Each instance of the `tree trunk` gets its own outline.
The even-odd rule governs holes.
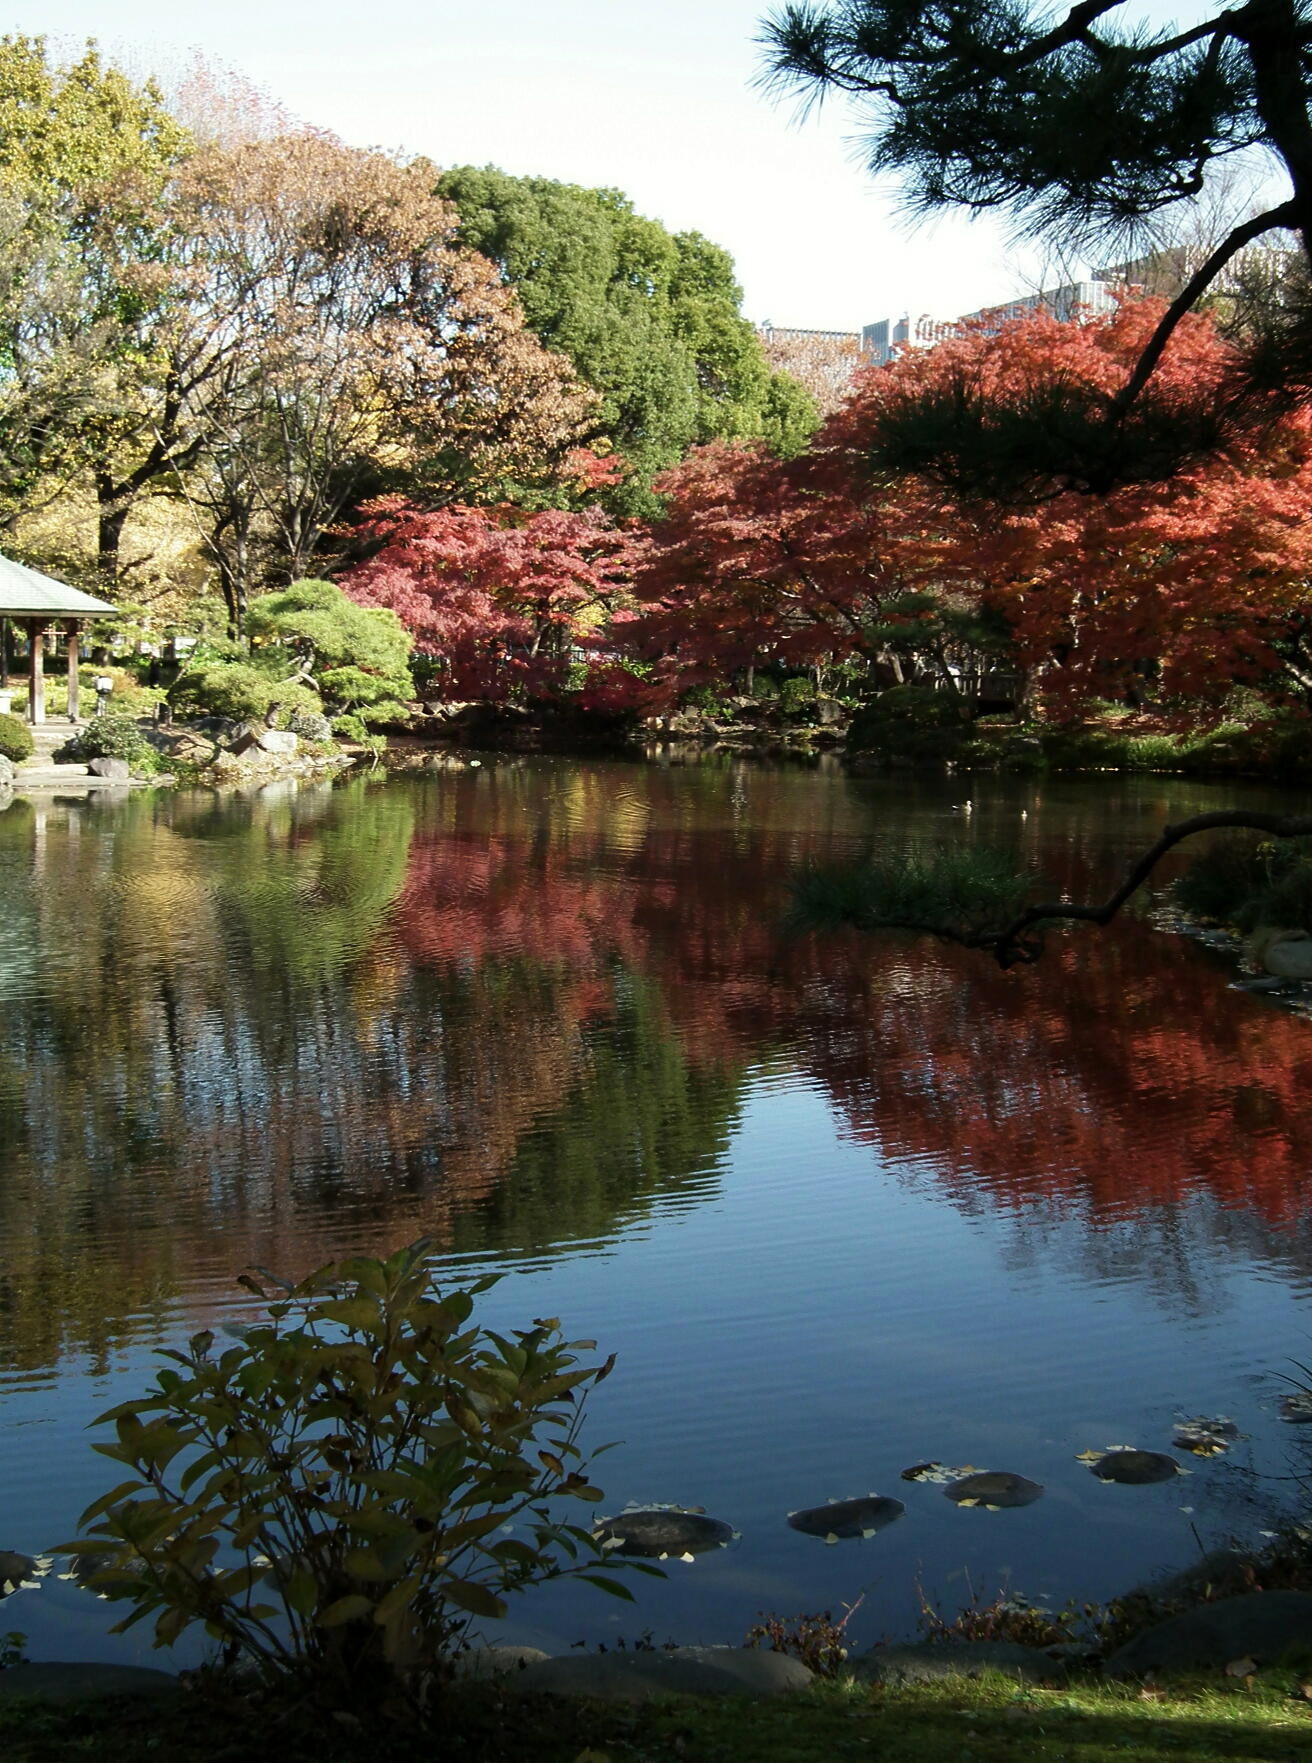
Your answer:
[[[98,515],[98,549],[97,564],[100,581],[111,595],[118,587],[122,533],[133,501],[132,493],[124,491],[122,486],[102,477],[97,483]]]

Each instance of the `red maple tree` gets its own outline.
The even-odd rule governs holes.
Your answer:
[[[631,535],[596,509],[528,512],[506,505],[490,507],[451,506],[427,512],[392,497],[366,507],[358,536],[374,553],[340,578],[344,591],[358,603],[393,609],[415,638],[417,650],[436,661],[435,692],[448,699],[502,702],[515,697],[539,698],[559,693],[570,679],[583,700],[603,706],[624,694],[623,677],[639,688],[606,647],[602,627],[626,596],[631,564]]]

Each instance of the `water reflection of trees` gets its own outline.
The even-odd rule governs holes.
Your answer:
[[[1150,1280],[1176,1305],[1194,1306],[1199,1244],[1308,1266],[1297,1223],[1312,1126],[1300,1104],[1312,1075],[1308,1026],[1231,992],[1196,949],[1130,921],[1113,935],[1063,942],[1039,968],[1005,976],[970,954],[919,943],[780,939],[778,914],[788,873],[908,814],[925,838],[1009,836],[1044,853],[1048,876],[1074,892],[1107,867],[1107,817],[1085,799],[1009,797],[963,821],[941,788],[889,792],[791,773],[548,766],[491,767],[426,785],[351,784],[248,801],[176,796],[0,817],[0,1159],[0,1341],[19,1364],[47,1364],[70,1342],[102,1354],[164,1314],[175,1293],[223,1289],[250,1258],[287,1266],[428,1231],[461,1252],[602,1237],[663,1194],[699,1195],[728,1144],[749,1065],[782,1055],[831,1095],[843,1128],[965,1211],[1014,1216],[1013,1260],[1077,1252],[1087,1274]],[[1120,815],[1128,842],[1159,805],[1141,795]]]
[[[448,958],[412,958],[397,900],[425,873],[422,846],[411,862],[415,798],[409,791],[362,784],[262,801],[135,797],[106,816],[53,804],[14,824],[9,840],[10,934],[0,948],[0,1351],[20,1364],[48,1364],[67,1343],[99,1357],[164,1315],[177,1290],[228,1289],[233,1271],[252,1258],[294,1268],[323,1255],[426,1233],[465,1248],[610,1233],[624,1213],[714,1163],[734,1116],[739,1077],[687,1061],[650,985],[630,980],[610,950],[542,962],[526,935],[501,934],[494,950],[458,938]],[[36,944],[45,951],[39,976],[17,954]]]

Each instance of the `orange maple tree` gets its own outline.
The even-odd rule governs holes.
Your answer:
[[[686,685],[771,657],[790,666],[858,656],[871,664],[888,656],[890,629],[903,620],[910,638],[936,614],[924,596],[1002,614],[1019,661],[1055,711],[1068,712],[1090,697],[1149,692],[1164,703],[1218,703],[1237,680],[1285,691],[1312,689],[1312,664],[1298,641],[1312,607],[1312,417],[1280,410],[1230,450],[1168,475],[1094,496],[1055,478],[1018,483],[1016,500],[964,499],[934,472],[931,434],[920,476],[878,478],[867,464],[873,435],[891,411],[971,395],[998,412],[997,446],[1007,447],[1008,411],[1020,419],[1038,403],[1059,416],[1065,388],[1082,408],[1082,386],[1113,392],[1153,331],[1162,303],[1128,299],[1112,314],[1064,324],[1040,312],[991,332],[978,327],[864,374],[803,456],[782,462],[758,448],[721,445],[700,449],[657,483],[668,509],[648,538],[635,581],[645,609],[630,639]],[[1233,351],[1205,315],[1182,321],[1158,369],[1157,410],[1192,405],[1233,370]]]

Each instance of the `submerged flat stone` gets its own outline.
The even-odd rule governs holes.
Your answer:
[[[36,1560],[16,1551],[0,1550],[0,1598],[18,1589],[23,1582],[32,1578],[36,1571]]]
[[[690,1556],[727,1545],[736,1535],[730,1525],[700,1512],[673,1507],[655,1507],[627,1511],[597,1520],[592,1534],[606,1551],[625,1555],[661,1559]]]
[[[843,1500],[830,1501],[818,1507],[803,1509],[788,1514],[787,1521],[790,1527],[803,1533],[830,1541],[869,1538],[904,1515],[905,1507],[901,1502],[888,1496],[870,1494]]]
[[[1014,1472],[987,1471],[971,1474],[953,1482],[944,1489],[945,1496],[960,1506],[977,1506],[990,1509],[1023,1507],[1039,1499],[1044,1491],[1042,1485]]]
[[[1092,1473],[1101,1480],[1126,1485],[1143,1485],[1168,1481],[1182,1472],[1179,1463],[1164,1453],[1134,1449],[1125,1449],[1108,1452],[1091,1465]]]

